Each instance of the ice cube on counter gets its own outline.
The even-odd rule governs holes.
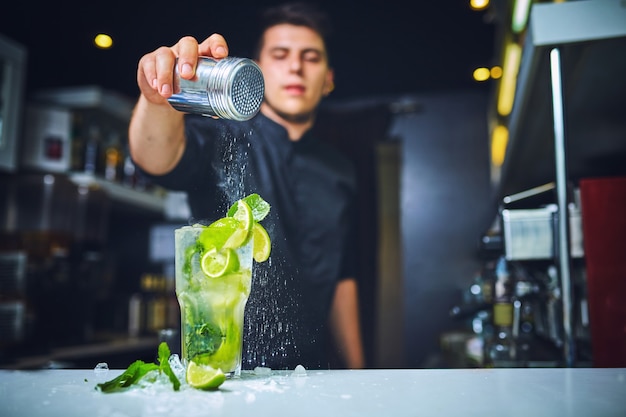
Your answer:
[[[304,366],[300,365],[297,365],[294,370],[292,374],[292,376],[307,376],[307,372]]]
[[[109,370],[108,363],[104,362],[101,362],[96,365],[94,369],[94,373],[97,375],[102,375],[108,373]]]

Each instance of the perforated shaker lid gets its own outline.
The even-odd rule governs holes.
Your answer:
[[[211,80],[207,88],[209,92],[208,96],[214,100],[212,105],[218,117],[235,120],[247,120],[253,117],[259,110],[264,94],[264,81],[262,72],[254,61],[244,58],[235,58],[220,60],[214,69],[215,75]],[[219,93],[213,89],[220,89]]]

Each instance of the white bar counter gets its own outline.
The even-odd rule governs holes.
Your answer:
[[[93,370],[78,370],[0,371],[0,417],[24,416],[103,417],[145,416],[272,416],[377,416],[521,416],[525,417],[556,416],[626,417],[626,369],[571,368],[525,369],[469,369],[343,370],[308,370],[305,377],[286,371],[274,371],[267,376],[245,371],[241,378],[228,380],[216,391],[202,391],[186,388],[177,392],[163,386],[155,390],[137,389],[120,393],[104,394],[94,389],[96,383],[109,380],[120,374],[123,370],[111,370],[104,376],[96,375]]]

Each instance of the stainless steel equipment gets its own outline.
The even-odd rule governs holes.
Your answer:
[[[251,119],[258,111],[264,96],[264,82],[262,72],[255,62],[249,59],[243,58],[230,57],[219,60],[206,57],[200,57],[197,64],[196,76],[192,81],[181,78],[176,64],[174,79],[174,94],[168,100],[171,105],[179,111],[240,121]]]
[[[558,225],[557,216],[559,207],[555,204],[550,204],[544,207],[532,209],[503,209],[501,213],[503,234],[505,245],[505,252],[507,260],[553,259],[556,254],[555,233]],[[568,207],[569,215],[570,237],[570,249],[572,257],[582,258],[584,254],[582,239],[582,228],[580,208],[573,204]]]

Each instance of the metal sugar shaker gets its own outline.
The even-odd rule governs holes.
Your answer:
[[[191,81],[181,78],[176,64],[174,71],[174,94],[167,100],[176,109],[183,112],[239,121],[251,119],[259,110],[264,94],[264,81],[262,73],[258,65],[253,61],[247,58],[229,57],[218,60],[207,57],[199,57],[195,77]]]

